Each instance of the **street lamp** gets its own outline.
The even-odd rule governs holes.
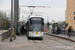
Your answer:
[[[19,14],[19,0],[14,0],[14,39],[16,39],[16,34],[18,33],[17,30],[18,26]]]
[[[13,22],[12,24],[13,19],[12,21],[13,15],[13,0],[11,0],[11,29],[10,38],[10,42],[12,42],[12,32]]]

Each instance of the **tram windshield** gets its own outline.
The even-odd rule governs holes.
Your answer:
[[[37,20],[34,21],[31,21],[31,29],[29,30],[34,31],[43,31],[43,25],[40,19],[39,21]]]

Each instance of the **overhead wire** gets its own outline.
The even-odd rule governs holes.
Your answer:
[[[33,0],[32,5],[33,7],[33,5],[35,1],[36,0]]]
[[[55,0],[53,0],[50,2],[45,6],[47,6],[53,2]]]
[[[20,8],[18,8],[24,12],[28,13],[30,13],[26,11]]]
[[[54,0],[53,0],[49,2],[46,6],[50,5]],[[43,11],[44,7],[43,9],[40,10]]]
[[[46,6],[50,5],[54,0],[53,0],[49,2]],[[33,8],[32,12],[29,6],[30,12],[31,13],[33,13],[34,9],[35,8]],[[33,7],[33,5],[35,1],[36,0],[33,0],[31,7],[32,5]],[[43,11],[44,7],[43,10],[42,8],[40,12]]]
[[[32,11],[30,8],[30,7],[29,7],[31,15],[33,14],[34,9],[34,7]],[[33,0],[33,1],[31,6],[33,6],[35,0]]]

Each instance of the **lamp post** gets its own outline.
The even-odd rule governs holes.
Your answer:
[[[12,32],[13,22],[12,18],[13,20],[13,0],[11,0],[11,29],[10,38],[10,42],[12,42]]]
[[[17,30],[18,26],[19,14],[19,0],[14,0],[14,39],[16,39]]]

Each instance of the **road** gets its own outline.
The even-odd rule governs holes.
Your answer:
[[[9,43],[5,41],[6,42],[1,42],[0,45],[0,50],[75,50],[75,42],[73,42],[66,40],[55,37],[47,35],[44,34],[44,36],[42,40],[40,39],[25,39],[24,40],[25,36],[18,36],[20,40],[18,43],[18,39],[16,43],[14,42],[9,42]],[[25,42],[26,40],[26,44]],[[16,40],[15,39],[15,41],[16,41]]]

